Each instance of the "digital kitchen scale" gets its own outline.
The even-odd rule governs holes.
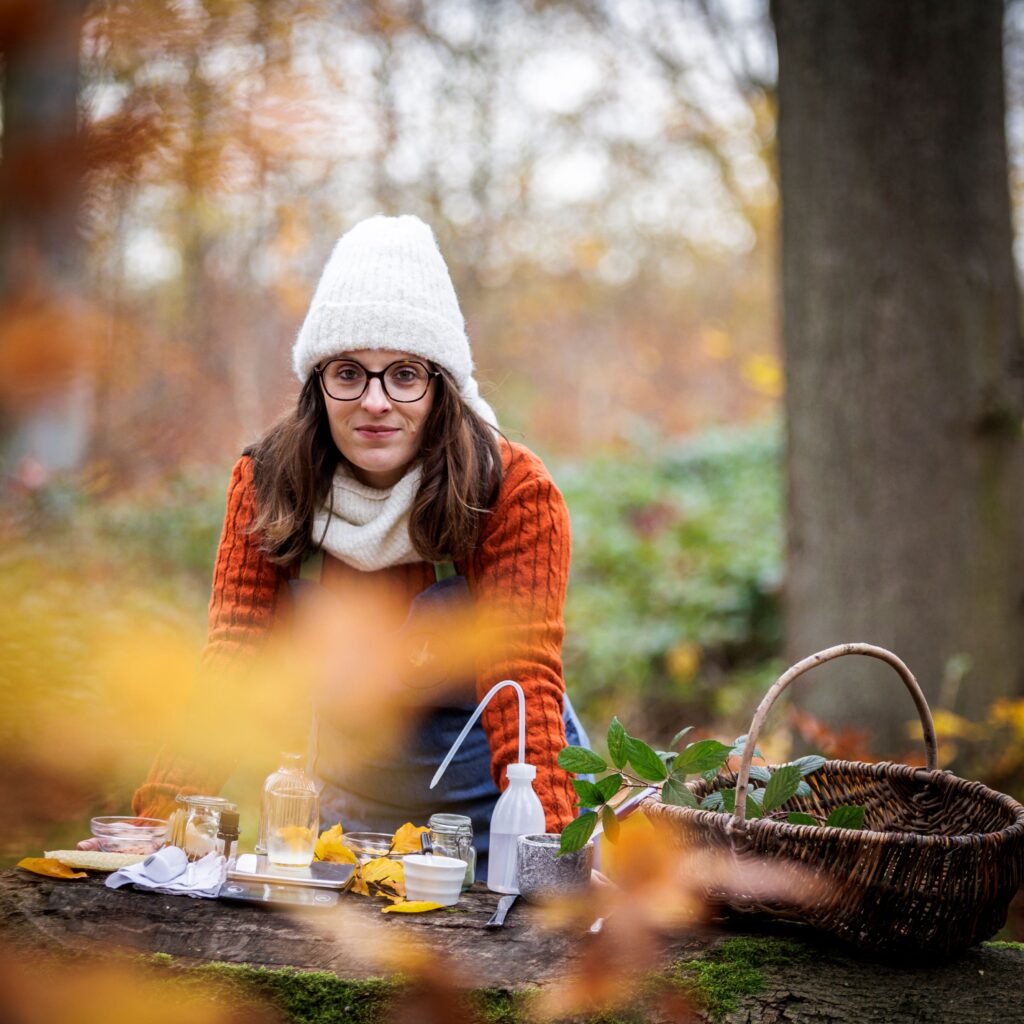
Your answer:
[[[340,892],[348,882],[355,865],[324,862],[313,862],[309,867],[291,868],[271,864],[265,855],[246,854],[238,857],[219,893],[220,898],[245,901],[300,906],[326,907],[337,905]]]

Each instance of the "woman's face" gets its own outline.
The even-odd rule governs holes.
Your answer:
[[[379,378],[371,378],[362,397],[346,401],[331,396],[328,387],[337,394],[353,387],[357,390],[360,373],[356,364],[367,371],[378,372],[390,367],[389,384],[393,394],[415,385],[415,377],[422,367],[429,368],[421,357],[397,351],[359,350],[339,354],[335,359],[344,361],[325,360],[321,365],[327,371],[320,380],[334,443],[351,465],[356,478],[369,486],[380,489],[389,488],[399,481],[420,452],[426,422],[433,404],[436,377],[431,376],[422,397],[415,401],[396,401],[389,397]],[[418,364],[403,370],[401,363]]]

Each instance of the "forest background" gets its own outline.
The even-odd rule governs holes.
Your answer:
[[[327,253],[345,228],[374,212],[417,214],[432,225],[453,275],[484,389],[506,432],[543,455],[567,499],[574,529],[565,654],[566,683],[586,723],[598,733],[616,713],[633,733],[661,745],[683,724],[725,739],[739,734],[786,659],[786,491],[777,142],[777,53],[772,21],[761,0],[593,2],[565,0],[452,0],[330,3],[325,0],[50,0],[4,5],[0,33],[5,62],[0,257],[4,306],[0,337],[0,592],[4,770],[15,781],[5,860],[73,839],[91,814],[122,812],[191,677],[204,634],[204,614],[230,464],[295,398],[289,350]],[[1024,700],[1012,684],[966,716],[955,698],[970,682],[971,658],[948,656],[930,681],[946,764],[1021,797],[1024,792]],[[809,746],[830,756],[922,760],[909,702],[895,691],[855,722],[794,707],[776,714],[762,746],[772,759]],[[1003,19],[1009,190],[1018,231],[1024,211],[1024,6],[1011,3]],[[261,745],[228,790],[251,809],[254,786],[271,767]],[[815,584],[842,600],[844,579],[823,575]]]

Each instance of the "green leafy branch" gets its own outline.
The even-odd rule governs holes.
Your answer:
[[[586,809],[561,833],[560,854],[581,849],[591,838],[599,822],[612,843],[618,839],[619,823],[610,802],[624,789],[632,792],[660,782],[662,803],[730,814],[735,812],[736,787],[712,791],[699,803],[686,781],[696,775],[712,783],[730,757],[742,757],[748,736],[740,736],[729,745],[713,739],[693,741],[680,750],[675,749],[694,727],[685,727],[674,736],[667,750],[657,750],[628,734],[616,716],[608,728],[607,743],[611,765],[591,749],[569,745],[560,752],[557,762],[562,768],[579,776],[610,772],[598,781],[576,778],[572,783],[579,799],[577,805]],[[864,807],[850,806],[836,807],[826,818],[803,812],[782,810],[783,805],[795,797],[810,796],[811,790],[804,777],[822,768],[826,759],[818,755],[804,756],[773,771],[762,765],[751,765],[749,781],[764,784],[748,788],[745,817],[783,819],[792,824],[815,825],[860,829],[864,827]],[[755,749],[752,756],[762,758],[761,752]]]

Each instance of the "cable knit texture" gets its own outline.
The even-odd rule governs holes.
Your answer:
[[[563,608],[570,562],[570,526],[565,502],[540,460],[522,445],[503,445],[504,481],[492,512],[485,519],[477,547],[458,567],[465,574],[475,602],[500,616],[504,625],[501,651],[479,671],[476,681],[478,700],[499,680],[510,678],[521,682],[527,698],[527,759],[538,768],[534,786],[545,808],[547,829],[559,832],[575,815],[575,795],[569,775],[557,766],[557,755],[565,744],[561,650],[564,633]],[[227,511],[216,562],[209,612],[209,640],[201,658],[206,665],[255,651],[269,634],[285,599],[286,583],[298,570],[274,565],[259,551],[259,538],[247,531],[255,516],[252,460],[244,456],[235,466],[228,492]],[[164,816],[172,809],[176,793],[216,792],[225,781],[209,769],[188,763],[165,750],[132,800],[135,814]],[[323,577],[324,584],[341,590],[358,584],[382,584],[409,602],[434,581],[433,566],[420,560],[364,573],[327,555]],[[506,764],[517,760],[518,710],[514,691],[507,687],[495,697],[481,718],[491,746],[493,780],[504,789]]]

